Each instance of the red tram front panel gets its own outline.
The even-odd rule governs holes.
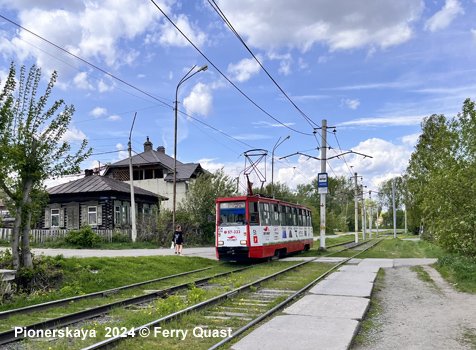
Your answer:
[[[280,253],[284,254],[309,249],[313,246],[313,235],[309,208],[266,198],[250,197],[233,197],[217,199],[216,251],[217,258],[221,260],[239,260],[269,258]]]

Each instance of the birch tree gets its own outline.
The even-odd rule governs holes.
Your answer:
[[[53,73],[42,96],[38,97],[41,75],[41,70],[34,65],[28,72],[24,66],[21,67],[19,77],[16,77],[15,66],[12,62],[8,76],[0,95],[0,187],[3,191],[8,208],[15,219],[13,228],[12,242],[13,269],[32,266],[32,258],[30,248],[30,230],[34,213],[40,210],[39,206],[45,203],[46,192],[43,184],[44,180],[78,172],[80,163],[90,155],[92,150],[87,148],[87,142],[85,139],[76,153],[70,155],[70,145],[62,139],[68,129],[74,110],[74,105],[68,105],[62,100],[56,101],[48,106],[48,101],[57,77],[57,72]]]

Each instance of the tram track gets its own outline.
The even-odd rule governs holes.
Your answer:
[[[324,256],[320,256],[292,266],[207,300],[170,314],[138,327],[134,327],[135,332],[140,332],[144,329],[151,329],[168,323],[173,320],[179,319],[183,316],[199,311],[205,312],[205,317],[213,321],[221,318],[225,320],[243,318],[242,321],[250,322],[251,326],[272,314],[271,310],[280,310],[284,305],[279,307],[272,304],[277,300],[285,299],[288,303],[298,297],[299,293],[305,293],[303,289],[294,294],[287,290],[269,288],[267,289],[260,288],[261,284],[300,268]],[[24,326],[27,330],[55,329],[80,322],[104,315],[114,309],[126,307],[132,305],[143,305],[159,298],[163,298],[188,289],[192,282],[198,287],[212,279],[245,270],[250,267],[246,267],[211,277],[189,282],[170,288],[145,294],[140,296],[63,316],[30,325]],[[128,339],[128,335],[121,334],[89,346],[83,349],[97,349],[114,348],[123,340]],[[0,345],[21,340],[13,331],[0,332]],[[249,295],[236,306],[219,306],[224,303],[229,302],[239,295]],[[352,258],[352,257],[334,266],[311,283],[315,284],[317,280],[324,278],[336,268]],[[229,341],[245,331],[246,324],[240,328],[234,327]],[[220,311],[215,313],[210,309],[214,306],[220,307]],[[340,251],[356,248],[355,244]],[[206,269],[202,269],[179,275],[181,276]],[[254,308],[257,313],[250,312],[250,308]],[[139,285],[146,285],[148,281],[139,283]],[[333,251],[330,255],[338,253]],[[270,305],[274,307],[269,310]],[[369,241],[360,243],[365,244]]]
[[[307,266],[312,266],[314,262],[322,257],[317,257],[290,267],[231,291],[163,317],[135,328],[132,338],[130,332],[125,332],[82,349],[85,350],[118,348],[123,349],[128,348],[132,345],[118,345],[123,341],[130,340],[144,334],[150,334],[150,330],[164,327],[170,322],[193,313],[201,312],[200,316],[203,320],[210,319],[212,324],[220,324],[219,329],[233,329],[234,333],[211,348],[215,349],[235,338],[253,326],[281,309],[304,293],[316,283],[336,269],[364,251],[373,247],[374,243],[367,248],[328,269],[296,292],[287,290],[272,288],[260,288],[262,283],[268,282],[294,270]],[[214,322],[214,320],[230,321],[234,322],[240,317],[247,323],[240,327],[227,327],[225,323]],[[225,306],[235,301],[238,305],[230,306]],[[285,299],[274,306],[276,300]],[[202,324],[203,328],[211,327],[207,324]],[[249,313],[251,307],[255,312]],[[369,244],[368,241],[361,244]],[[351,248],[355,248],[354,244]],[[165,348],[163,344],[160,345]]]
[[[158,298],[165,298],[169,295],[188,289],[191,282],[197,285],[205,284],[210,280],[249,269],[251,266],[245,267],[203,278],[196,280],[192,280],[172,287],[159,290],[137,296],[76,312],[53,318],[32,324],[21,326],[27,329],[35,331],[45,329],[49,329],[62,327],[106,314],[112,310],[118,308],[147,303]],[[104,291],[93,293],[87,295],[59,300],[44,304],[40,304],[20,309],[11,310],[3,313],[3,319],[20,314],[39,312],[56,307],[60,307],[79,300],[99,298],[104,295],[108,295],[122,291],[178,277],[181,277],[195,273],[211,269],[212,268],[206,268],[133,284]],[[14,328],[0,333],[0,345],[6,344],[22,340],[22,338],[17,336]]]

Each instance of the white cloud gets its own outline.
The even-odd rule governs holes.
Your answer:
[[[87,79],[88,77],[87,73],[85,72],[80,72],[75,76],[73,80],[77,88],[87,90],[94,90],[94,89],[93,85],[89,83]]]
[[[340,123],[339,122],[338,126],[391,126],[406,125],[404,126],[413,125],[420,125],[421,121],[425,116],[394,116],[396,117],[366,118],[362,118]]]
[[[228,68],[228,72],[233,76],[231,80],[235,80],[239,82],[244,82],[248,80],[253,76],[259,73],[260,69],[260,66],[253,57],[249,59],[243,59],[236,64],[229,64]],[[262,57],[258,55],[257,57],[263,64]]]
[[[354,100],[348,99],[343,100],[343,101],[348,108],[355,110],[360,105],[360,101],[357,99],[352,99]]]
[[[124,146],[120,143],[119,142],[116,146],[117,150],[120,150],[118,154],[118,160],[122,160],[128,158],[128,152]]]
[[[421,134],[422,133],[414,133],[416,134],[407,135],[402,137],[401,139],[404,144],[408,144],[413,147],[418,143],[418,140]]]
[[[464,14],[464,11],[459,1],[457,0],[447,0],[443,8],[432,16],[425,24],[425,29],[434,32],[441,29],[448,27],[458,14]]]
[[[256,122],[252,122],[253,126],[254,125],[265,127],[277,127],[292,126],[296,124],[294,123],[285,123],[281,124],[277,123],[273,123],[265,121],[260,121]]]
[[[210,87],[201,83],[197,83],[199,84],[195,85],[190,95],[183,100],[183,104],[189,114],[199,114],[203,116],[208,116],[213,110],[213,98]]]
[[[19,24],[53,43],[86,60],[95,59],[106,66],[116,68],[125,64],[133,64],[139,53],[129,45],[137,36],[157,29],[155,23],[160,16],[160,12],[151,10],[150,2],[138,4],[127,0],[114,0],[94,1],[73,0],[65,2],[40,0],[34,2],[34,7],[30,0],[6,0],[9,7],[18,11],[17,17]],[[71,66],[61,65],[46,52],[51,52],[51,46],[43,41],[23,30],[18,30],[18,37],[13,37],[9,40],[4,38],[0,45],[0,50],[6,54],[15,55],[22,61],[29,57],[34,57],[37,65],[43,69],[46,75],[51,75],[53,69],[59,71],[59,78],[63,80],[71,78],[74,71],[70,68],[77,65],[77,61],[65,54],[59,53],[53,54],[66,63]],[[160,0],[160,5],[168,11],[171,0]],[[81,88],[91,89],[90,85],[81,85]],[[105,86],[101,83],[99,90],[104,91]],[[84,79],[77,77],[81,82],[85,84]]]
[[[298,6],[286,0],[245,0],[241,1],[219,1],[219,5],[237,31],[242,35],[247,37],[246,41],[249,45],[273,50],[284,47],[297,48],[304,52],[308,50],[315,45],[321,43],[328,45],[331,50],[360,48],[370,45],[384,48],[406,42],[412,35],[412,24],[418,20],[424,7],[423,0],[401,0],[397,1],[387,0],[344,0],[337,2],[332,0],[310,1],[301,1]]]
[[[168,22],[166,22],[161,27],[161,31],[156,35],[148,35],[145,42],[156,43],[167,46],[186,47],[191,45],[177,30],[177,29]],[[207,37],[205,33],[199,29],[195,23],[191,23],[186,15],[180,14],[174,19],[173,19],[177,26],[196,46],[201,47],[207,41]]]
[[[85,134],[80,130],[78,130],[75,126],[71,126],[65,133],[62,137],[61,140],[62,141],[70,142],[77,141],[82,141],[82,140],[87,138]]]
[[[112,115],[108,117],[107,120],[112,121],[116,121],[121,120],[121,117],[118,115]]]
[[[99,107],[95,107],[90,113],[90,115],[92,115],[97,118],[107,114],[107,112],[106,108]]]

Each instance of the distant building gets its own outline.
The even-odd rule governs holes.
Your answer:
[[[160,146],[154,151],[152,142],[149,141],[149,136],[144,144],[144,152],[133,156],[132,160],[134,185],[170,199],[166,202],[162,202],[162,208],[172,210],[173,206],[173,202],[174,158],[165,153],[165,147]],[[177,194],[177,205],[185,198],[189,188],[189,184],[195,180],[197,176],[206,172],[199,163],[183,163],[177,160],[176,190]],[[104,176],[116,179],[122,181],[129,181],[130,177],[129,166],[129,160],[128,158],[107,166]]]
[[[44,210],[43,218],[38,224],[39,229],[79,229],[83,223],[87,223],[94,229],[112,229],[129,227],[131,223],[131,208],[130,185],[114,179],[93,174],[93,170],[86,170],[86,177],[53,187],[47,189],[50,198],[49,203]],[[147,214],[162,201],[167,199],[149,191],[136,187],[134,189],[135,194],[136,212]]]

